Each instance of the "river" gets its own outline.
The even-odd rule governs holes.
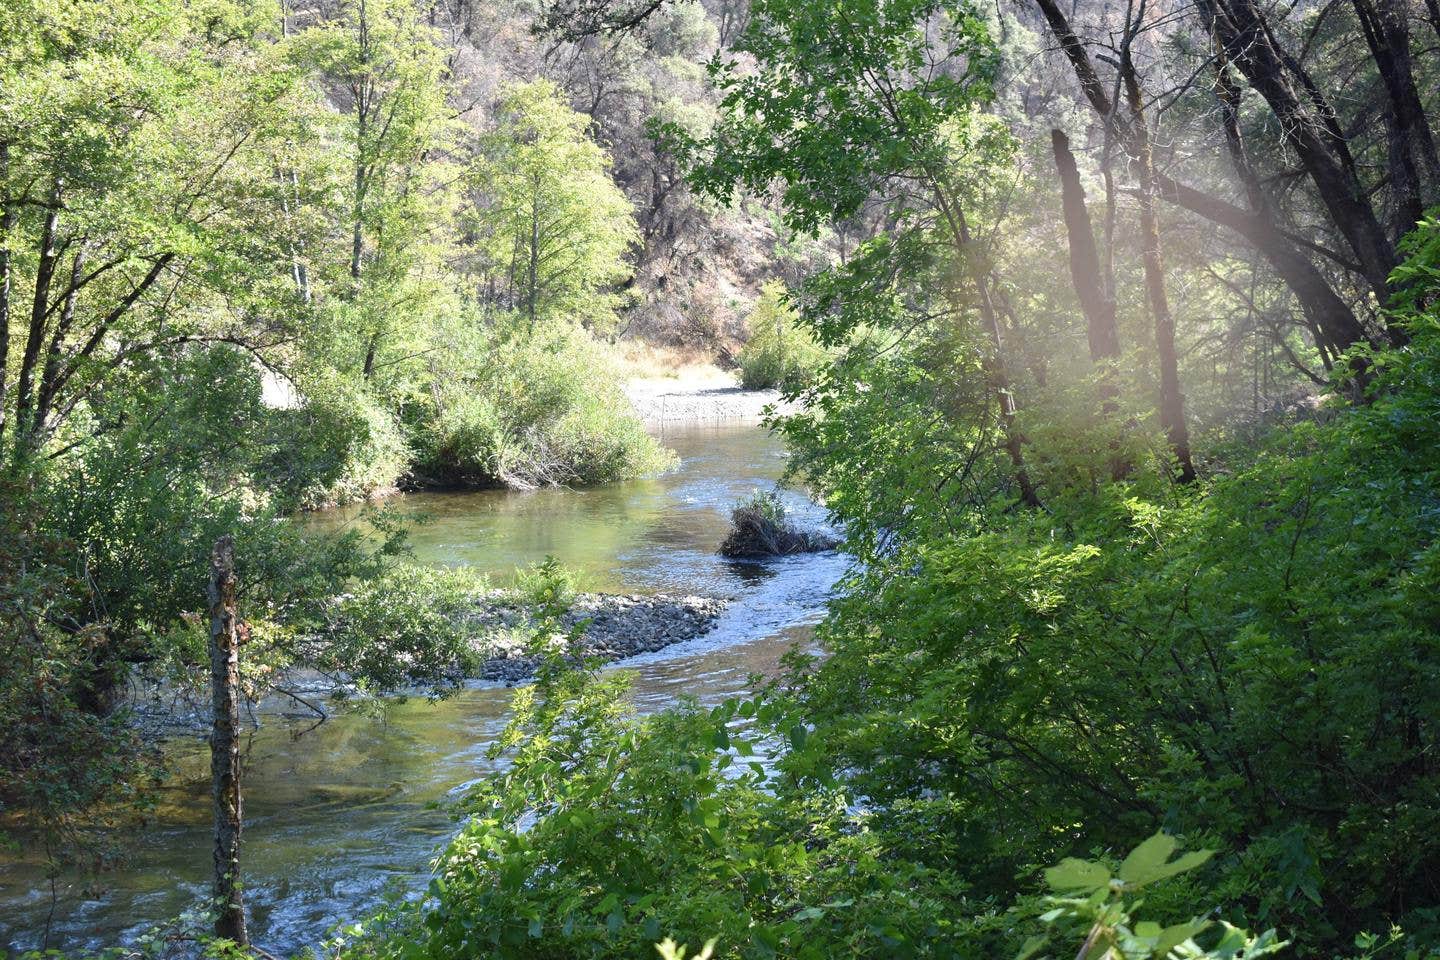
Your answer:
[[[747,690],[753,673],[773,673],[783,652],[806,639],[846,561],[835,554],[788,558],[760,565],[729,562],[714,554],[728,527],[728,506],[753,489],[770,487],[784,467],[780,442],[755,425],[671,426],[661,438],[681,456],[678,468],[663,477],[583,489],[414,494],[400,500],[432,517],[410,537],[418,560],[428,563],[471,566],[502,582],[517,568],[553,555],[579,573],[579,589],[612,592],[684,592],[737,598],[705,637],[626,661],[638,709],[654,710],[687,695],[712,703]],[[423,888],[431,859],[456,827],[452,817],[437,806],[489,768],[484,753],[505,720],[510,690],[493,684],[475,684],[437,704],[418,698],[389,705],[381,716],[343,711],[312,730],[312,721],[268,714],[249,740],[243,860],[252,939],[281,957],[320,940],[335,923],[359,919],[389,896]],[[54,905],[50,945],[71,950],[127,942],[206,897],[210,865],[209,755],[203,739],[177,739],[166,748],[174,769],[147,824],[127,838],[125,863],[86,880],[62,879]],[[16,951],[37,947],[52,903],[37,851],[0,852],[0,940]],[[317,514],[310,522],[331,529],[362,521],[353,508]],[[795,493],[786,493],[787,505],[810,522],[823,522],[823,512]]]

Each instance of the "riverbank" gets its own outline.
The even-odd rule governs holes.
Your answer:
[[[783,413],[792,409],[777,390],[747,390],[741,387],[733,374],[713,369],[683,370],[677,376],[636,378],[626,382],[625,393],[640,420],[648,426],[677,423],[732,422],[760,422],[772,410]]]
[[[620,661],[701,637],[711,631],[731,599],[693,595],[582,593],[573,597],[559,624],[566,632],[584,624],[571,655],[607,663]],[[538,664],[531,647],[540,625],[531,602],[517,591],[492,590],[476,595],[462,620],[478,665],[455,674],[460,681],[491,681],[511,685],[533,678]],[[127,700],[136,728],[152,739],[200,734],[208,730],[211,716],[207,689],[136,677]],[[265,679],[268,692],[250,708],[249,718],[257,728],[264,716],[312,716],[317,720],[327,719],[335,705],[360,694],[345,675],[328,675],[305,667]],[[428,688],[409,691],[420,697],[434,692]]]
[[[576,595],[561,620],[566,629],[585,623],[575,655],[611,662],[659,650],[707,634],[731,601],[721,597],[593,593]],[[488,631],[477,650],[485,657],[479,671],[479,679],[513,683],[532,677],[537,663],[529,653],[530,640],[536,628],[532,611],[524,601],[512,594],[496,593],[480,602],[476,622]]]

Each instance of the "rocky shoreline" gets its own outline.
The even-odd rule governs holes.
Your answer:
[[[578,654],[610,662],[661,649],[708,634],[730,601],[726,599],[696,596],[588,593],[575,596],[562,620],[566,629],[588,620]],[[477,678],[512,683],[532,677],[537,661],[527,653],[528,641],[536,623],[526,605],[511,595],[499,594],[485,598],[474,621],[483,629],[489,628],[482,636],[484,659]]]
[[[606,662],[619,661],[700,637],[712,630],[730,599],[690,595],[586,593],[575,595],[561,621],[566,630],[588,620],[576,654]],[[474,610],[466,619],[481,664],[464,678],[512,685],[533,677],[538,661],[529,654],[529,645],[538,625],[529,602],[512,591],[493,591],[476,597]],[[183,688],[167,683],[134,679],[127,701],[135,728],[150,739],[206,734],[210,720],[208,690]],[[257,726],[264,717],[323,720],[335,700],[355,693],[343,677],[334,677],[299,668],[273,682],[272,692],[246,712]]]

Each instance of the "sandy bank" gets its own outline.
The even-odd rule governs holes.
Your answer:
[[[687,373],[677,377],[645,378],[631,380],[626,384],[625,391],[641,420],[648,424],[721,421],[746,422],[760,422],[772,406],[781,412],[791,409],[776,390],[744,390],[733,375],[716,371],[712,373]]]

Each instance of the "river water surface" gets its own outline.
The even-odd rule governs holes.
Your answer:
[[[681,458],[680,466],[665,477],[585,489],[409,495],[400,501],[433,517],[410,537],[419,561],[471,566],[503,582],[515,569],[553,554],[579,574],[580,589],[613,592],[676,592],[735,597],[713,631],[700,639],[626,661],[639,709],[656,709],[687,695],[711,703],[748,690],[753,673],[774,673],[780,655],[806,638],[845,562],[835,554],[790,558],[759,565],[735,564],[714,554],[728,527],[728,506],[754,489],[770,487],[783,469],[783,448],[764,429],[752,425],[672,427],[662,438]],[[452,817],[437,806],[489,768],[485,750],[504,723],[510,690],[481,683],[437,704],[418,698],[388,706],[382,718],[345,712],[310,730],[311,721],[269,715],[251,738],[246,774],[246,818],[243,858],[252,939],[279,956],[316,942],[336,923],[360,918],[390,894],[423,888],[431,859],[456,827]],[[201,901],[207,895],[210,864],[209,755],[203,739],[181,739],[169,745],[173,772],[151,821],[128,838],[126,864],[83,882],[62,879],[53,906],[50,946],[75,949],[125,942]],[[0,941],[16,951],[38,947],[53,903],[37,850],[0,851]],[[358,511],[335,509],[309,521],[332,529],[360,521]],[[787,493],[788,505],[811,522],[823,522],[823,512],[797,494]]]

